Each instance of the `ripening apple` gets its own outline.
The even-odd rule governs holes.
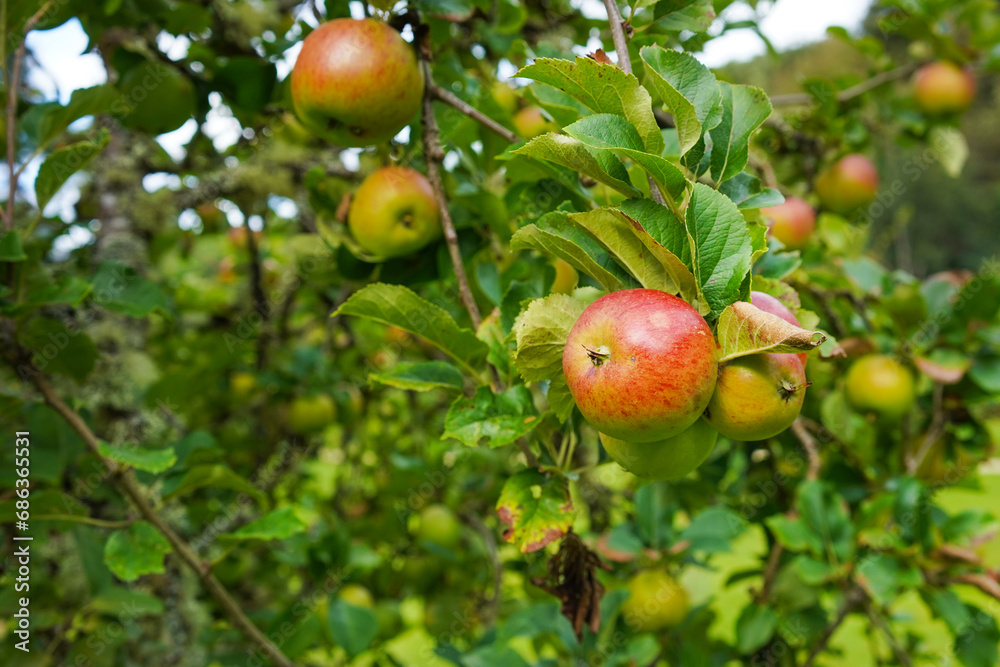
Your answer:
[[[500,81],[495,81],[490,88],[491,95],[495,101],[502,109],[508,113],[513,113],[516,109],[518,98],[513,87],[507,83]]]
[[[914,97],[919,108],[926,113],[932,115],[940,115],[956,113],[964,111],[973,103],[976,91],[976,80],[969,70],[951,62],[939,61],[927,65],[918,70],[914,78]]]
[[[689,601],[687,592],[677,580],[661,569],[641,571],[630,579],[626,585],[630,594],[621,607],[621,612],[626,625],[638,632],[654,632],[664,628],[678,625],[687,615],[689,608]]]
[[[816,224],[816,217],[814,209],[805,200],[795,197],[789,197],[781,204],[776,206],[763,208],[761,212],[767,221],[771,235],[778,240],[789,250],[797,250],[805,246],[814,231]]]
[[[336,416],[336,405],[327,394],[318,394],[313,396],[298,397],[293,400],[288,409],[287,418],[287,424],[291,431],[300,434],[308,434],[322,429],[333,421]]]
[[[356,607],[371,609],[375,606],[373,597],[367,588],[359,584],[346,584],[340,590],[338,594],[338,598],[347,603]]]
[[[795,420],[801,409],[807,384],[802,364],[795,354],[764,353],[738,357],[720,366],[717,386],[705,414],[705,419],[724,436],[741,441],[763,440],[774,436],[788,428]]]
[[[690,427],[682,433],[662,441],[635,443],[613,438],[604,434],[600,434],[601,442],[610,457],[624,469],[641,478],[652,480],[666,480],[677,479],[686,475],[700,466],[714,449],[719,433],[703,419],[699,419]]]
[[[533,106],[528,106],[515,113],[512,119],[517,134],[524,139],[529,139],[550,131],[554,131],[555,127],[543,114],[540,108]]]
[[[458,545],[461,535],[461,524],[451,509],[442,504],[431,504],[422,510],[419,515],[419,526],[417,530],[417,538],[435,543],[440,546],[451,549]]]
[[[258,388],[257,378],[254,374],[244,371],[238,371],[233,373],[230,379],[230,394],[237,402],[241,403],[251,398]]]
[[[333,143],[342,146],[368,146],[390,139],[415,118],[420,108],[424,87],[423,74],[413,48],[390,26],[378,20],[341,18],[322,24],[306,38],[291,74],[291,96],[296,113],[309,129]]]
[[[585,309],[570,331],[563,351],[563,369],[571,393],[581,413],[600,433],[629,442],[655,442],[680,434],[694,424],[708,404],[715,386],[718,366],[715,341],[707,324],[695,309],[681,299],[661,291],[649,289],[630,289],[611,293],[598,299]]]
[[[871,203],[875,198],[879,185],[879,176],[874,164],[866,157],[860,154],[851,154],[842,158],[818,176],[815,183],[815,189],[824,207],[835,213],[846,214]]]
[[[579,279],[579,275],[575,268],[567,262],[561,258],[557,258],[552,261],[552,265],[555,271],[555,276],[550,291],[554,294],[571,294],[576,287]]]
[[[122,94],[113,105],[112,111],[127,126],[151,134],[157,135],[179,129],[195,112],[195,92],[191,81],[175,67],[161,63],[148,62],[128,69],[120,78],[117,85]]]
[[[870,354],[859,359],[849,368],[845,380],[846,398],[856,409],[867,412],[873,412],[885,418],[899,419],[911,409],[915,401],[916,392],[914,378],[911,372],[901,363],[891,356],[879,354]]]
[[[768,294],[757,291],[751,291],[751,304],[762,311],[781,318],[790,324],[797,327],[801,327],[800,322],[792,312],[778,299]],[[804,352],[795,355],[801,360],[804,369],[808,359],[808,354]]]
[[[409,255],[441,236],[440,213],[432,186],[421,173],[406,167],[388,165],[373,172],[361,184],[354,195],[348,215],[348,226],[355,240],[367,251],[380,258],[390,258]]]

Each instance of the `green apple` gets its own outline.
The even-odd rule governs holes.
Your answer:
[[[941,115],[961,112],[969,108],[975,98],[976,88],[975,78],[969,70],[951,62],[939,61],[924,66],[914,75],[914,96],[918,107],[929,115]]]
[[[442,504],[430,504],[419,513],[419,526],[416,534],[419,539],[429,541],[446,548],[452,549],[458,545],[461,535],[461,524],[453,512],[446,506]]]
[[[306,434],[321,430],[329,424],[333,422],[336,417],[336,406],[333,400],[326,394],[319,394],[312,396],[296,397],[288,408],[287,419],[288,427],[294,432],[300,434]]]
[[[258,387],[256,376],[251,373],[243,371],[237,371],[232,374],[230,378],[230,391],[232,398],[240,402],[244,402],[250,398],[256,391]]]
[[[322,24],[306,38],[291,74],[291,94],[294,107],[303,124],[318,135],[339,146],[367,146],[388,140],[414,119],[420,109],[424,87],[423,74],[414,50],[392,27],[378,20],[341,18]]]
[[[874,164],[865,156],[858,154],[850,154],[840,159],[816,178],[815,189],[824,207],[835,213],[845,214],[868,205],[874,200],[879,186],[879,176]]]
[[[739,357],[720,366],[717,386],[705,413],[705,419],[723,435],[734,440],[751,441],[767,439],[787,429],[795,420],[801,409],[807,384],[802,364],[796,355],[767,353]]]
[[[699,419],[714,391],[718,367],[715,340],[707,324],[695,309],[681,299],[661,291],[649,289],[631,289],[611,293],[598,299],[585,309],[570,331],[563,351],[563,370],[571,393],[581,413],[598,431],[614,438],[631,442],[656,442],[681,434]]]
[[[640,572],[628,581],[626,585],[630,595],[622,605],[621,612],[626,625],[638,632],[654,632],[664,628],[678,625],[687,615],[689,608],[688,594],[678,581],[662,570],[657,569]]]
[[[703,419],[699,419],[684,432],[661,441],[640,443],[633,443],[613,438],[602,433],[600,437],[601,442],[610,457],[626,470],[639,477],[652,480],[670,480],[685,476],[703,463],[715,446],[719,433]]]
[[[128,69],[120,78],[117,85],[122,94],[112,106],[112,112],[127,126],[151,134],[157,135],[179,129],[195,112],[195,94],[193,85],[188,78],[175,67],[161,63],[148,62]]]
[[[859,359],[850,366],[845,379],[845,393],[848,400],[856,409],[866,412],[873,412],[888,419],[899,419],[911,409],[915,401],[916,395],[915,381],[911,372],[895,358],[880,354],[870,354]]]
[[[359,584],[345,584],[340,590],[338,594],[338,598],[347,603],[357,607],[373,609],[375,605],[373,597],[368,589]]]
[[[795,197],[788,197],[782,204],[761,209],[762,214],[768,222],[770,234],[784,245],[788,250],[797,250],[805,246],[815,229],[816,223],[816,217],[814,209],[805,200]]]
[[[556,127],[549,119],[544,116],[540,108],[533,106],[528,106],[515,113],[512,119],[517,134],[524,139],[529,139],[550,131],[554,131]]]
[[[557,258],[552,261],[552,265],[555,271],[555,276],[550,291],[554,294],[571,294],[577,285],[579,279],[579,275],[575,268],[567,262],[561,258]]]
[[[439,208],[431,185],[422,174],[406,167],[388,166],[377,170],[369,175],[358,188],[353,198],[348,215],[348,225],[352,235],[359,245],[378,258],[392,258],[411,254],[440,237],[441,231]]]
[[[501,81],[495,81],[490,87],[491,94],[498,106],[508,113],[513,113],[517,107],[518,97],[511,85]]]

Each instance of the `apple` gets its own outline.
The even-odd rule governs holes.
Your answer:
[[[367,588],[359,584],[346,584],[340,590],[338,594],[339,599],[351,605],[362,608],[373,609],[375,605],[373,597]]]
[[[392,28],[379,20],[340,18],[322,24],[305,39],[291,74],[291,95],[294,108],[305,126],[318,135],[339,146],[367,146],[388,140],[414,119],[420,109],[424,88],[423,74],[413,48]]]
[[[801,409],[807,384],[803,367],[796,354],[763,353],[739,357],[720,366],[717,386],[705,413],[705,419],[723,435],[734,440],[745,441],[763,440],[774,436],[788,428],[795,420]]]
[[[516,109],[518,98],[513,87],[506,83],[501,81],[494,81],[490,88],[490,92],[493,98],[499,107],[508,113],[513,113]]]
[[[710,400],[715,386],[718,367],[715,340],[707,324],[695,309],[681,299],[661,291],[649,289],[631,289],[610,293],[598,299],[585,309],[570,331],[563,352],[563,369],[571,393],[581,413],[598,431],[611,437],[631,442],[661,441],[684,432],[697,421]]]
[[[409,255],[441,236],[440,213],[432,186],[422,174],[406,167],[390,166],[373,171],[361,184],[354,195],[348,215],[348,226],[355,240],[367,251],[380,258],[390,258]]]
[[[626,470],[639,477],[652,480],[669,480],[683,477],[700,466],[713,450],[719,433],[703,419],[699,419],[691,427],[679,434],[661,441],[638,443],[627,442],[600,433],[601,442],[611,458]]]
[[[626,586],[630,594],[621,607],[621,613],[627,625],[638,632],[654,632],[664,628],[678,625],[686,617],[689,607],[688,594],[678,581],[661,569],[641,571],[628,581]]]
[[[845,214],[868,205],[874,200],[879,184],[879,176],[874,164],[865,156],[858,154],[851,154],[842,158],[818,176],[815,183],[815,189],[824,207],[835,213]]]
[[[126,126],[151,134],[157,135],[179,129],[195,112],[195,90],[189,79],[175,67],[160,63],[147,62],[127,70],[120,78],[117,85],[122,94],[116,101],[112,110]]]
[[[251,398],[258,388],[258,383],[255,375],[251,373],[243,371],[237,371],[232,374],[230,378],[230,395],[239,402],[243,402]]]
[[[900,418],[912,408],[916,395],[915,382],[912,373],[896,359],[888,355],[870,354],[859,359],[849,368],[845,380],[846,399],[857,409],[866,412],[873,412],[885,418],[894,419]]]
[[[453,512],[446,506],[442,504],[431,504],[422,510],[419,515],[419,526],[416,534],[419,539],[428,541],[449,549],[455,548],[458,544],[461,536],[461,524]]]
[[[551,293],[556,294],[571,294],[577,285],[579,277],[578,273],[574,267],[561,258],[557,258],[551,263],[555,271],[555,276],[551,288]]]
[[[757,291],[751,291],[751,304],[762,311],[781,318],[790,324],[797,327],[801,327],[800,322],[792,312],[778,299],[768,294]],[[808,359],[808,354],[804,352],[795,355],[801,360],[804,369]]]
[[[528,106],[515,113],[512,119],[517,134],[524,139],[529,139],[555,129],[554,124],[545,117],[540,109],[536,106]]]
[[[788,250],[797,250],[805,246],[815,229],[816,223],[816,217],[814,209],[805,200],[795,197],[787,197],[784,203],[776,206],[763,208],[761,212],[768,222],[770,234],[784,245]]]
[[[299,397],[294,399],[288,409],[287,420],[288,427],[294,432],[300,434],[307,434],[320,430],[332,422],[336,416],[336,406],[332,399],[326,394],[318,394],[313,396]]]
[[[929,115],[943,115],[965,111],[973,102],[976,91],[976,80],[969,70],[951,62],[939,61],[924,66],[914,75],[914,96],[918,107]]]

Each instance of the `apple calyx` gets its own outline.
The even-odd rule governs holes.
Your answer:
[[[587,352],[587,354],[594,366],[599,366],[601,365],[610,358],[610,352],[607,346],[600,346],[595,349],[582,345]]]
[[[782,380],[778,390],[778,394],[785,403],[789,402],[796,392],[803,390],[812,385],[811,381],[798,385],[797,385],[787,380]]]

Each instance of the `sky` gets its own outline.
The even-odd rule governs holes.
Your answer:
[[[29,83],[45,97],[65,103],[74,89],[96,85],[106,81],[103,66],[98,55],[85,53],[88,41],[78,21],[74,19],[55,29],[30,33],[27,42],[40,66],[30,71]],[[857,33],[873,0],[839,0],[835,2],[820,0],[765,0],[758,3],[757,13],[762,31],[779,51],[822,39],[828,27],[839,26]],[[735,60],[744,61],[765,53],[765,45],[751,30],[733,30],[708,43],[704,53],[696,54],[707,66],[718,67]],[[239,124],[228,112],[218,95],[214,93],[210,100],[213,106],[204,129],[219,149],[235,143],[241,131]],[[159,143],[178,160],[183,156],[183,146],[195,132],[195,121],[191,120],[178,130],[158,137]],[[752,17],[754,12],[746,5],[739,3],[724,11],[711,30],[718,32],[723,20],[736,21]],[[183,58],[187,51],[187,39],[163,36],[159,45],[172,59]],[[74,202],[73,189],[70,185],[47,208],[47,214],[67,213]],[[606,15],[602,0],[572,0],[586,16],[603,19]],[[296,46],[286,54],[285,62],[279,64],[279,76],[284,76],[290,69],[299,50]],[[40,162],[36,159],[25,171],[23,178],[26,186],[33,180]],[[149,190],[169,184],[169,178],[153,179],[146,185]],[[600,43],[579,47],[581,53],[599,48]],[[305,10],[299,18],[312,22],[312,16]],[[360,5],[354,2],[351,9],[360,12]],[[514,73],[511,65],[504,74]]]

